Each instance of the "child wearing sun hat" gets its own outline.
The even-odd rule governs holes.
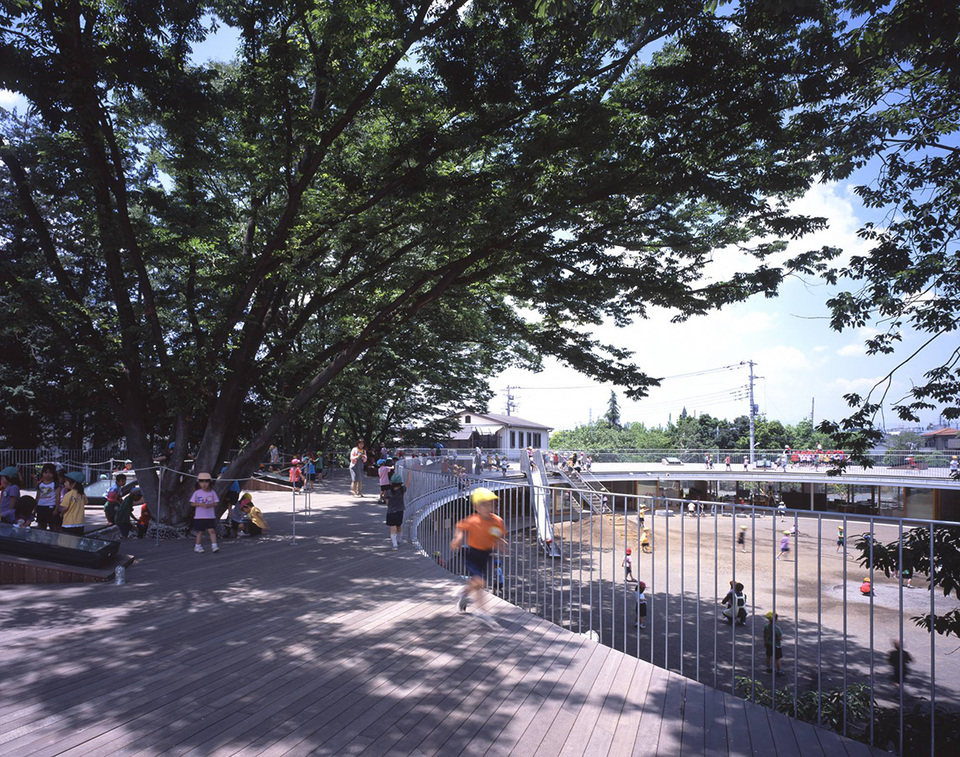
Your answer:
[[[219,552],[216,530],[216,506],[219,502],[219,498],[213,488],[213,482],[211,474],[207,472],[201,472],[197,477],[198,487],[194,492],[189,501],[195,512],[194,516],[193,527],[196,532],[195,552],[203,554],[202,537],[205,530],[208,534],[211,542],[213,554]]]

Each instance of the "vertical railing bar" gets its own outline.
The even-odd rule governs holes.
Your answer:
[[[624,575],[623,601],[622,606],[623,628],[623,651],[626,655],[627,649],[627,635],[628,631],[627,622],[627,598],[629,590],[629,585]],[[623,540],[624,552],[625,557],[627,547],[628,549],[629,539],[628,533],[629,527],[628,500],[627,495],[622,495],[623,509],[624,536]],[[636,575],[632,572],[633,562],[631,558],[631,575],[636,581]],[[639,574],[639,564],[637,570]]]
[[[713,518],[714,544],[714,583],[713,592],[715,599],[719,592],[719,546],[717,536],[719,528],[718,513],[714,509]],[[719,655],[718,638],[719,638],[717,613],[714,610],[713,617],[713,688],[718,688],[719,662]]]
[[[869,732],[870,744],[874,746],[874,712],[875,670],[875,610],[874,599],[875,595],[874,584],[874,557],[875,521],[871,517],[868,521],[870,538],[869,547],[869,575],[871,582],[871,589],[869,599],[869,638],[870,660],[870,698],[869,709],[870,715]]]
[[[685,515],[681,509],[680,515],[681,529],[680,537],[681,541],[680,550],[680,589],[679,596],[680,600],[679,617],[680,630],[679,635],[679,673],[683,677],[683,664],[685,655],[684,638],[685,623],[684,610],[685,570]]]
[[[771,635],[770,639],[772,655],[771,660],[771,706],[775,711],[776,695],[776,675],[777,671],[776,648],[776,632],[778,616],[777,609],[777,564],[778,548],[776,510],[770,509],[771,524],[772,550],[773,557],[772,562],[773,567],[772,574],[772,606]]]
[[[933,522],[928,522],[929,538],[930,622],[929,634],[930,638],[930,743],[931,757],[935,753],[935,717],[936,713],[935,684],[935,669],[936,629],[935,598],[936,592],[933,585],[935,573],[934,526]]]
[[[603,598],[603,555],[604,515],[603,517],[602,507],[599,515],[600,523],[598,569],[598,588],[597,588],[599,607],[599,633],[602,644],[604,627]]]
[[[795,650],[799,651],[800,647],[799,632],[799,559],[800,555],[799,546],[799,524],[797,511],[793,510],[793,517],[794,533],[793,546],[795,567],[794,572],[794,628]],[[794,710],[793,717],[797,719],[798,697],[799,690],[798,679],[799,654],[793,654],[794,662]]]
[[[842,552],[842,598],[842,611],[843,615],[842,622],[842,680],[843,684],[842,701],[842,735],[847,736],[847,599],[848,587],[846,551],[847,547],[847,517],[845,513],[842,518],[842,522],[844,533],[844,540]]]
[[[756,507],[755,503],[751,502],[750,510],[751,524],[751,595],[753,598],[753,611],[751,614],[751,702],[756,702],[756,613],[756,524]]]
[[[638,581],[643,580],[640,576],[641,536],[640,515],[640,509],[643,505],[643,501],[640,497],[636,497],[635,501],[637,508],[636,550],[638,566]],[[636,646],[637,650],[637,657],[639,660],[641,653],[641,641],[642,629],[639,628],[640,619],[639,610],[640,608],[639,601],[637,601],[637,642]],[[637,597],[639,597],[639,585]]]
[[[817,520],[817,725],[822,726],[822,517],[822,513],[817,513]]]
[[[736,633],[739,610],[736,588],[737,582],[737,560],[736,537],[737,526],[735,504],[731,514],[731,538],[732,552],[731,569],[733,584],[730,589],[733,593],[731,609],[731,692],[736,692]],[[719,542],[719,532],[715,529],[715,540]],[[719,528],[718,523],[715,516],[715,522]],[[719,568],[715,571],[719,573]]]
[[[657,546],[655,526],[656,526],[656,512],[659,496],[656,495],[651,498],[651,508],[650,512],[651,524],[649,542],[651,546],[651,592],[648,603],[650,622],[650,662],[654,664],[655,638],[656,623],[654,622],[655,614],[655,592],[652,587],[656,586],[656,550]],[[657,488],[659,492],[659,480],[658,478]]]
[[[696,635],[695,678],[699,683],[700,679],[700,607],[702,599],[701,594],[701,547],[702,539],[701,534],[702,530],[701,523],[701,519],[698,518],[697,523],[696,576]]]
[[[904,565],[903,558],[903,521],[901,520],[898,526],[898,556],[899,578],[898,595],[899,599],[898,634],[899,660],[896,673],[898,684],[898,754],[903,754],[903,683],[904,641],[903,634],[904,626],[903,622],[904,610],[903,604],[904,596],[902,573]],[[911,567],[911,578],[912,576],[912,565]]]
[[[670,589],[670,558],[669,537],[670,509],[670,502],[669,498],[665,498],[664,516],[665,522],[664,529],[665,533],[664,540],[665,570],[666,578],[664,606],[664,669],[669,671],[669,611]]]
[[[579,527],[578,554],[578,565],[579,569],[578,586],[578,633],[582,633],[583,605],[583,567],[582,563],[583,557],[583,521],[584,517],[582,505],[579,509],[578,523]],[[570,499],[571,510],[573,506],[573,498],[571,494]]]

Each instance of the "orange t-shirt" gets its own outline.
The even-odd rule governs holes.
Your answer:
[[[485,519],[476,513],[456,523],[456,528],[466,533],[468,546],[483,551],[491,551],[503,537],[505,532],[504,521],[499,516],[492,514]]]

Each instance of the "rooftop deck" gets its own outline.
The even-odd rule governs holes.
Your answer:
[[[163,754],[562,755],[690,754],[867,755],[875,753],[864,745],[764,709],[577,636],[494,598],[499,630],[490,630],[475,617],[457,614],[451,595],[457,580],[407,545],[392,553],[375,495],[353,501],[343,480],[333,480],[311,496],[312,515],[298,514],[295,545],[291,540],[290,494],[257,494],[257,501],[275,530],[261,539],[226,540],[219,554],[193,554],[191,542],[127,541],[123,549],[138,556],[125,584],[7,587],[0,591],[0,626],[3,630],[0,754],[31,755],[78,754]]]

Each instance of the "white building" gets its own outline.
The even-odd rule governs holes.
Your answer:
[[[514,416],[503,415],[492,413],[479,413],[466,410],[457,414],[461,429],[452,433],[444,443],[447,447],[455,449],[472,449],[478,446],[485,450],[516,450],[528,447],[547,449],[551,427]]]

